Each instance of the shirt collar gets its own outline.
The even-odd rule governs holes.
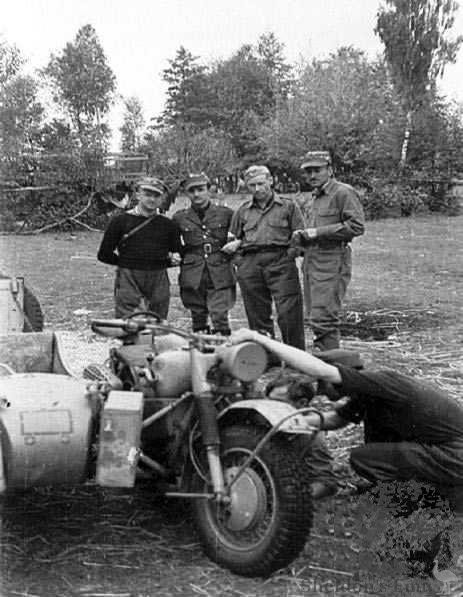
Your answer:
[[[318,197],[324,194],[329,194],[330,191],[334,183],[334,179],[330,178],[319,190],[318,188],[316,194],[315,192],[315,197]]]
[[[277,195],[274,192],[271,197],[268,201],[264,208],[264,211],[268,209],[275,203],[282,205],[283,203],[282,199]],[[261,209],[257,202],[256,202],[254,197],[252,197],[250,203],[250,207],[255,207]]]

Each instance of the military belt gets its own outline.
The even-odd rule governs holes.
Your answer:
[[[253,254],[260,253],[269,252],[286,251],[290,245],[264,245],[266,246],[260,245],[262,246],[254,246],[244,247],[241,251],[243,255]]]
[[[219,252],[221,249],[220,247],[216,247],[211,243],[203,243],[205,244],[188,247],[184,250],[184,254],[189,254],[208,255]]]

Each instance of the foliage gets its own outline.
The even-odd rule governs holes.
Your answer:
[[[392,182],[385,180],[376,178],[369,181],[370,187],[360,194],[361,200],[367,219],[374,220],[392,216],[411,216],[417,212],[429,203],[429,196],[423,189],[413,186],[405,180],[396,180]]]
[[[453,40],[448,37],[454,22],[454,17],[458,4],[453,0],[385,0],[385,4],[378,12],[375,31],[379,36],[384,45],[385,56],[390,70],[392,81],[401,99],[407,118],[401,156],[401,166],[405,165],[407,156],[408,140],[411,131],[414,112],[424,103],[429,102],[429,93],[434,91],[437,77],[442,75],[446,64],[455,61],[458,50],[463,40],[463,35]]]
[[[150,156],[151,167],[153,171],[165,178],[171,178],[180,179],[190,172],[206,171],[210,176],[216,176],[227,171],[227,166],[231,170],[235,161],[233,149],[231,143],[224,134],[213,128],[208,128],[197,131],[192,125],[166,127],[158,130],[147,137],[146,144],[143,148]]]
[[[386,170],[393,162],[393,157],[398,148],[395,139],[395,122],[403,116],[382,60],[369,61],[363,52],[351,47],[343,47],[324,60],[316,59],[302,65],[297,86],[291,97],[277,108],[276,115],[263,126],[262,135],[269,157],[278,158],[290,157],[291,161],[298,162],[307,149],[328,149],[333,157],[336,170],[344,174],[363,171],[367,166]]]
[[[31,76],[23,74],[22,69],[24,62],[18,50],[4,42],[0,42],[0,49],[0,174],[7,179],[13,180],[17,178],[27,179],[31,172],[29,158],[37,143],[42,122],[43,108],[37,98],[37,83]]]
[[[193,56],[188,50],[181,46],[173,59],[169,60],[169,66],[162,72],[162,78],[168,86],[166,93],[167,97],[164,111],[159,121],[159,125],[193,124],[200,126],[206,124],[209,118],[209,106],[207,100],[209,92],[206,79],[206,68],[198,63],[198,57]]]
[[[247,157],[248,161],[258,159],[263,155],[263,148],[259,138],[259,128],[262,122],[272,114],[279,101],[287,97],[292,84],[291,67],[285,61],[283,54],[283,46],[272,33],[261,35],[255,47],[246,43],[234,53],[230,58],[218,61],[208,66],[200,65],[197,58],[183,47],[178,50],[175,57],[169,61],[169,67],[163,71],[163,79],[168,85],[165,109],[162,115],[157,121],[157,126],[185,126],[185,131],[197,133],[201,129],[214,127],[217,133],[221,131],[232,144],[237,157]]]
[[[87,136],[89,128],[100,127],[100,118],[107,113],[111,105],[115,86],[115,77],[109,65],[94,28],[90,25],[85,25],[79,29],[73,43],[67,43],[60,55],[52,55],[49,63],[44,72],[52,82],[55,94],[54,99],[64,107],[70,116],[73,124],[80,135]]]
[[[143,110],[140,100],[136,97],[128,97],[124,101],[125,112],[123,118],[123,123],[120,129],[121,135],[121,147],[122,151],[138,151],[142,140],[142,136],[145,125]]]
[[[0,40],[0,87],[2,87],[10,81],[19,72],[24,61],[17,47],[10,44],[3,40]]]

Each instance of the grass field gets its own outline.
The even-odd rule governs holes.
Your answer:
[[[187,516],[181,515],[172,504],[159,503],[151,494],[141,490],[131,493],[103,491],[89,486],[75,491],[56,494],[41,490],[4,503],[0,542],[0,595],[101,597],[209,596],[232,597],[304,597],[320,595],[432,595],[439,587],[425,581],[414,585],[402,577],[362,576],[357,545],[362,528],[356,513],[357,502],[347,491],[317,507],[314,531],[303,553],[290,568],[266,580],[245,580],[215,566],[201,554]],[[366,235],[354,242],[354,272],[345,307],[348,333],[343,340],[345,346],[358,349],[371,365],[384,365],[433,380],[457,399],[462,395],[463,369],[463,267],[463,217],[421,217],[406,219],[392,219],[368,223]],[[90,317],[111,317],[113,269],[98,263],[95,257],[101,234],[88,232],[72,235],[0,236],[0,271],[24,276],[43,304],[48,329],[72,330],[83,360],[91,360],[91,347],[106,348],[87,331]],[[341,480],[348,488],[349,476],[346,461],[349,447],[361,440],[358,430],[349,429],[329,436]],[[170,320],[188,329],[189,319],[179,300],[175,269],[171,270],[172,290]],[[386,322],[388,332],[382,341],[364,341],[355,332],[356,321],[359,327],[381,328]],[[231,316],[235,330],[246,322],[240,298]]]

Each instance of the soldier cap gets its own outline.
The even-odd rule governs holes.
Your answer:
[[[303,169],[310,166],[326,166],[331,165],[331,157],[328,151],[310,151],[305,154],[300,168]]]
[[[245,171],[244,176],[245,183],[247,184],[254,178],[263,175],[270,178],[271,174],[269,170],[266,166],[262,165],[252,165]]]
[[[142,190],[147,190],[159,193],[160,195],[168,191],[167,187],[163,181],[158,178],[154,177],[145,177],[140,179],[138,183],[138,188]]]
[[[189,174],[185,181],[184,180],[183,187],[185,192],[194,187],[205,185],[210,186],[210,180],[204,172],[199,174]]]

